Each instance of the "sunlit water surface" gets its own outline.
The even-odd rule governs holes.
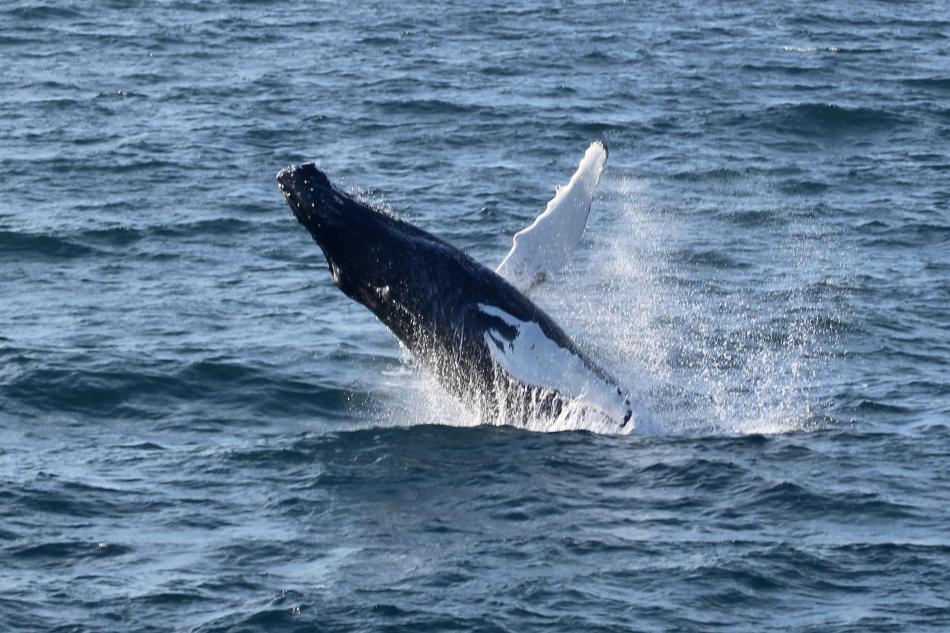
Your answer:
[[[715,10],[702,3],[365,3],[10,0],[0,11],[0,630],[64,631],[945,631],[950,629],[950,157],[950,11],[943,3],[750,3]],[[575,339],[637,393],[649,415],[626,437],[484,426],[416,369],[383,325],[333,287],[321,255],[281,200],[273,175],[288,163],[314,159],[347,188],[456,244],[492,267],[570,173],[590,141],[605,136],[612,150],[584,241],[572,264],[533,296]]]

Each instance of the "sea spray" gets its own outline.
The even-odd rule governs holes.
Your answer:
[[[790,222],[737,228],[737,239],[744,239],[742,232],[771,231],[770,242],[781,244],[757,255],[768,261],[769,275],[763,275],[754,286],[731,287],[728,275],[742,265],[728,253],[729,243],[697,245],[683,224],[688,214],[674,213],[650,196],[655,183],[626,176],[604,182],[608,189],[574,264],[531,295],[638,397],[636,435],[769,434],[799,431],[814,427],[817,407],[809,390],[826,354],[807,309],[804,293],[815,266],[814,242],[793,231]],[[535,431],[584,430],[609,433],[614,430],[571,410],[553,418],[538,414],[516,419],[503,412],[488,417],[447,394],[432,379],[416,371],[397,414],[390,416],[398,424],[428,423],[469,426],[481,423],[509,424]],[[752,174],[724,186],[713,186],[701,205],[724,222],[752,207],[779,205],[766,178]],[[782,214],[788,210],[772,207],[766,215]],[[700,267],[703,275],[690,274]]]

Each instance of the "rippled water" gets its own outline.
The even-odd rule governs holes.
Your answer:
[[[950,11],[942,3],[750,3],[726,9],[693,2],[464,4],[62,1],[9,0],[0,7],[0,628],[11,631],[322,630],[946,631],[950,626],[950,180]],[[642,394],[652,416],[628,437],[473,427],[471,416],[415,370],[384,327],[333,287],[321,255],[292,217],[274,185],[275,171],[292,162],[317,159],[336,181],[493,264],[573,169],[590,140],[603,136],[612,145],[610,158],[577,261],[534,297],[590,352]]]

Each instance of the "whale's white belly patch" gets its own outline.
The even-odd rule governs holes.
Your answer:
[[[478,303],[479,310],[483,313],[501,320],[517,332],[513,339],[509,339],[497,330],[488,328],[483,337],[494,361],[514,378],[526,384],[536,387],[551,389],[585,407],[593,407],[622,426],[630,414],[630,406],[626,397],[616,386],[606,381],[593,371],[577,356],[548,338],[537,323],[518,319],[498,307]]]

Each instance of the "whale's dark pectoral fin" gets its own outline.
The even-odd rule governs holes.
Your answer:
[[[544,211],[527,227],[515,234],[512,248],[495,271],[517,288],[525,292],[544,279],[547,274],[555,273],[563,267],[577,246],[585,229],[593,197],[608,155],[607,145],[599,140],[591,144],[567,185],[557,187],[554,198],[549,201]]]

